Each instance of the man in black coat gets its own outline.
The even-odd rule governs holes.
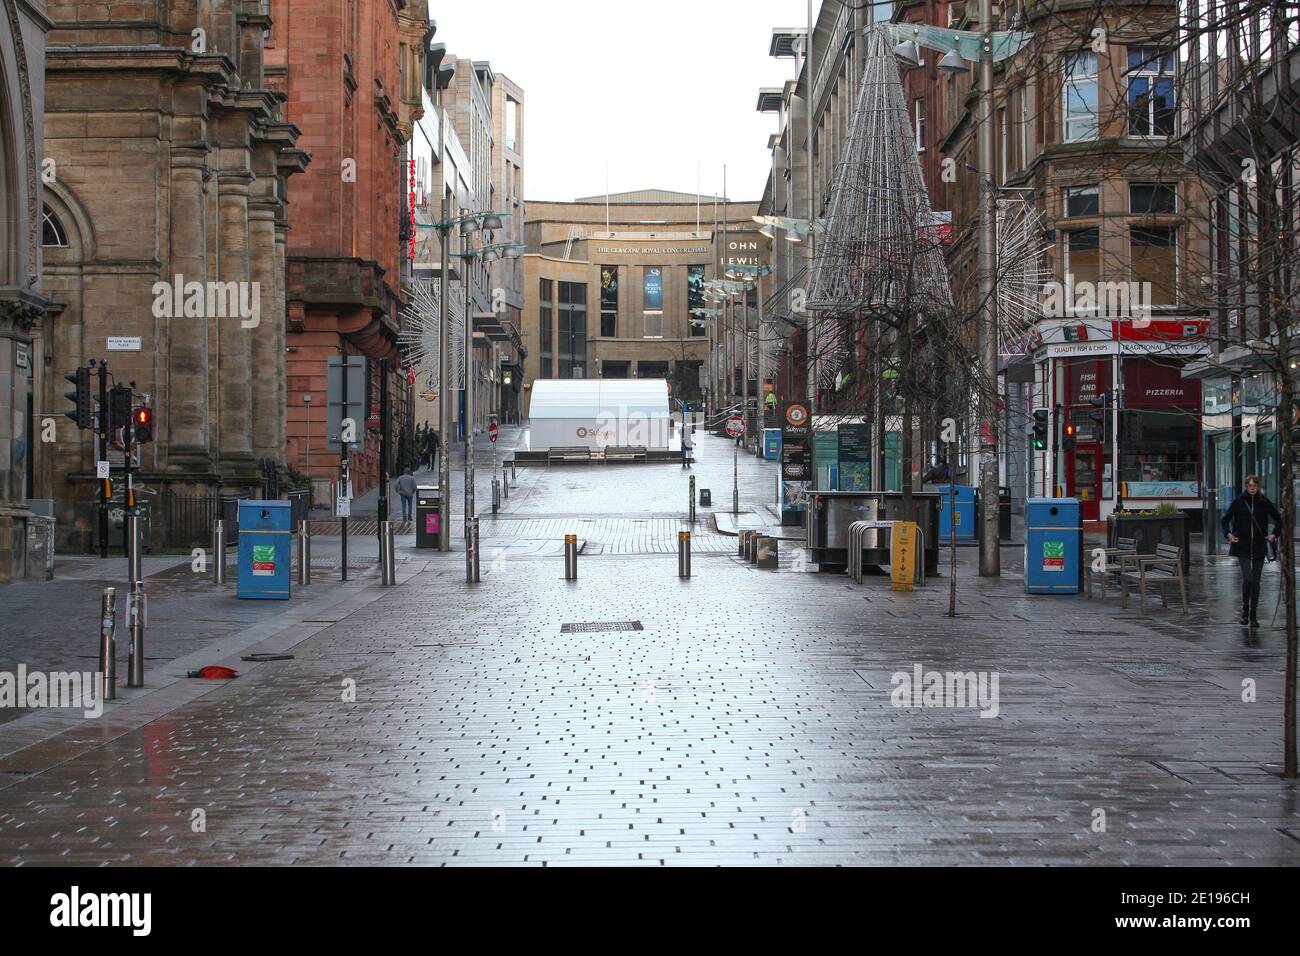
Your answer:
[[[1242,605],[1241,624],[1259,627],[1257,615],[1262,574],[1269,541],[1276,541],[1282,530],[1282,519],[1277,507],[1260,492],[1260,479],[1254,475],[1247,477],[1245,493],[1235,500],[1222,518],[1222,529],[1227,540],[1231,542],[1230,555],[1237,558],[1242,572]],[[1271,534],[1266,530],[1270,518],[1274,524]]]

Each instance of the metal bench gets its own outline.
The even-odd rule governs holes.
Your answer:
[[[1137,587],[1142,611],[1146,612],[1146,591],[1149,585],[1159,589],[1163,605],[1168,608],[1167,588],[1174,583],[1178,585],[1184,617],[1188,615],[1187,593],[1182,561],[1182,549],[1174,545],[1156,545],[1156,556],[1138,555],[1121,556],[1121,570],[1119,575],[1121,587],[1121,605],[1126,608],[1128,604],[1128,589],[1132,585]]]
[[[624,447],[607,447],[604,451],[604,459],[607,463],[612,462],[645,462],[647,458],[647,449],[643,446],[628,446]]]
[[[1093,595],[1093,586],[1095,582],[1100,581],[1102,597],[1106,598],[1108,585],[1113,579],[1115,584],[1119,584],[1119,576],[1123,569],[1122,558],[1137,555],[1135,539],[1118,537],[1114,548],[1102,549],[1104,554],[1104,571],[1093,570],[1095,551],[1092,556],[1093,560],[1085,560],[1084,573],[1085,593],[1090,600]]]
[[[548,449],[547,458],[548,464],[573,462],[590,463],[592,455],[590,447],[556,447]]]

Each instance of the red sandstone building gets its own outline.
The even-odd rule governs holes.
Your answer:
[[[308,174],[296,180],[287,253],[287,465],[316,479],[318,502],[339,470],[339,453],[327,434],[328,362],[341,354],[364,357],[368,394],[351,467],[357,495],[375,485],[379,468],[379,361],[388,359],[393,402],[405,393],[398,339],[401,309],[400,213],[405,195],[404,148],[419,110],[423,58],[422,39],[429,23],[426,1],[316,0],[311,4],[271,0],[272,24],[266,52],[267,86],[287,94],[286,117],[302,131],[298,144],[313,156]],[[401,421],[394,403],[393,421]]]

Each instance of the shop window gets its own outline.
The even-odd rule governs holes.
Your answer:
[[[1130,232],[1131,242],[1132,281],[1139,283],[1143,291],[1143,301],[1155,305],[1170,305],[1176,303],[1177,274],[1177,229],[1170,227],[1133,227]]]
[[[543,278],[539,284],[539,377],[544,379],[551,378],[554,372],[554,348],[553,281]]]
[[[1082,283],[1089,283],[1094,289],[1100,277],[1100,255],[1099,228],[1072,230],[1065,234],[1065,261],[1066,285],[1073,302],[1076,289],[1082,289]]]
[[[1176,188],[1173,184],[1129,184],[1130,212],[1134,214],[1171,214],[1177,212]]]
[[[1077,52],[1067,56],[1065,66],[1063,117],[1064,141],[1069,142],[1097,139],[1098,134],[1098,65],[1097,54],[1089,50]]]
[[[1121,481],[1135,483],[1190,483],[1198,481],[1198,469],[1200,430],[1195,410],[1172,410],[1125,410],[1121,417]]]
[[[1099,190],[1097,186],[1086,186],[1067,189],[1065,199],[1065,216],[1070,217],[1093,216],[1099,215]]]
[[[617,317],[619,301],[619,271],[617,266],[601,266],[601,336],[608,338],[617,337]]]
[[[1132,136],[1168,137],[1174,135],[1175,121],[1174,69],[1172,51],[1151,47],[1131,47],[1128,52],[1128,133]]]

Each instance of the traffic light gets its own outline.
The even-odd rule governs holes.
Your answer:
[[[1048,446],[1048,433],[1050,417],[1050,409],[1035,409],[1033,415],[1034,421],[1032,443],[1033,449],[1041,451],[1046,450]]]
[[[131,425],[132,411],[132,389],[126,385],[116,385],[109,391],[109,405],[106,431],[109,437],[109,441],[121,444],[125,444],[118,436],[119,430],[123,430]]]
[[[1077,444],[1077,426],[1072,422],[1066,424],[1064,428],[1064,435],[1062,445],[1062,449],[1067,452],[1074,450]]]
[[[1108,416],[1106,412],[1106,392],[1100,394],[1088,399],[1088,405],[1092,405],[1092,411],[1088,411],[1088,417],[1097,424],[1096,432],[1102,442],[1108,440],[1110,429],[1105,427]]]
[[[93,413],[90,383],[90,369],[86,367],[80,367],[74,373],[65,373],[64,378],[75,386],[75,391],[65,393],[65,397],[75,405],[75,410],[64,412],[65,416],[74,421],[79,429],[90,429],[93,425]]]
[[[132,421],[133,433],[133,441],[136,445],[153,441],[153,410],[147,406],[140,406],[134,409]]]

